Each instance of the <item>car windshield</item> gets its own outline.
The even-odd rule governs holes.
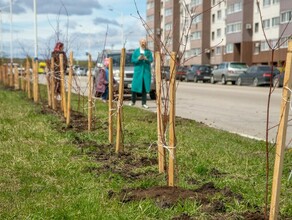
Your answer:
[[[247,67],[247,65],[243,63],[230,63],[230,67],[232,68],[239,69],[246,69]]]
[[[120,66],[120,62],[121,54],[108,54],[108,57],[112,57],[113,61],[113,66]],[[133,66],[133,63],[131,61],[132,53],[126,53],[125,66]]]
[[[268,72],[272,71],[272,67],[270,66],[262,66],[258,68],[263,72]],[[274,67],[273,70],[274,73],[279,73],[279,70],[278,69]]]

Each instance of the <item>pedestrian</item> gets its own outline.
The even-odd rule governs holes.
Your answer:
[[[153,62],[153,58],[152,53],[148,48],[147,50],[147,44],[146,39],[141,39],[139,43],[140,43],[140,47],[138,48],[133,52],[131,60],[134,65],[134,72],[133,79],[131,87],[132,96],[131,97],[131,101],[129,104],[130,106],[134,106],[136,102],[137,93],[141,93],[142,95],[142,107],[147,109],[149,108],[146,103],[147,99],[147,93],[149,93],[151,88],[151,62]]]
[[[107,58],[105,58],[103,63],[103,67],[99,68],[97,79],[96,88],[96,92],[95,96],[97,96],[101,95],[101,97],[103,102],[106,102],[108,98],[108,79],[109,71],[108,73],[109,59]]]
[[[54,50],[51,55],[54,61],[54,71],[55,83],[55,87],[54,94],[57,100],[61,100],[61,95],[60,97],[61,91],[61,79],[60,66],[60,62],[59,55],[62,54],[63,54],[63,65],[64,73],[66,72],[67,64],[67,57],[65,52],[64,51],[64,44],[61,42],[57,42],[55,46]]]

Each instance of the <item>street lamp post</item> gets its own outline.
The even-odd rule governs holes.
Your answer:
[[[10,0],[10,57],[11,67],[13,63],[13,32],[12,21],[13,23],[12,14],[12,1],[14,0]]]
[[[37,27],[37,7],[36,0],[33,1],[34,7],[34,24],[35,40],[35,55],[34,59],[37,60],[38,60],[38,42]]]

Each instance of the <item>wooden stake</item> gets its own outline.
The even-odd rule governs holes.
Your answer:
[[[5,68],[4,71],[4,83],[6,86],[9,85],[9,80],[8,76],[9,78],[8,71],[8,66],[6,65],[3,67]]]
[[[20,84],[21,90],[26,91],[26,87],[24,75],[24,72],[22,68],[22,64],[21,67],[21,75],[20,73],[21,79],[20,80],[21,86]]]
[[[48,106],[51,107],[52,105],[52,101],[51,97],[52,99],[51,92],[51,86],[50,77],[50,73],[47,71],[49,71],[49,67],[46,66],[46,71],[45,71],[47,83],[47,92]]]
[[[33,85],[34,101],[35,103],[39,102],[38,84],[38,61],[37,59],[34,63],[33,61],[34,65],[34,78]]]
[[[10,74],[9,75],[9,86],[12,87],[14,86],[13,77],[13,67],[12,62],[9,68],[10,73],[9,71]]]
[[[113,142],[113,119],[112,121],[113,115],[112,117],[113,109],[113,61],[111,57],[109,59],[109,75],[108,73],[109,82],[108,87],[109,85],[108,91],[109,89],[109,94],[108,111],[108,118],[109,134],[108,139],[110,144],[114,143]]]
[[[92,82],[93,84],[92,80],[91,65],[92,60],[91,59],[91,54],[88,54],[88,71],[89,69],[88,82],[89,87],[88,94],[88,131],[90,131],[92,127],[92,108],[93,107],[92,100]]]
[[[68,91],[68,95],[67,108],[67,112],[66,125],[68,126],[70,123],[71,107],[71,96],[72,84],[73,68],[73,53],[71,50],[70,55],[70,59],[69,70],[69,74]]]
[[[27,57],[26,66],[26,72],[27,84],[27,88],[28,98],[30,99],[32,98],[31,94],[32,96],[31,91],[31,80],[30,67],[30,63],[28,58]]]
[[[66,96],[65,85],[64,68],[64,59],[63,54],[61,54],[59,55],[60,65],[59,63],[60,67],[60,73],[61,79],[60,83],[61,87],[61,104],[65,119],[66,117],[67,112],[66,101]]]
[[[292,40],[289,40],[288,47],[285,72],[283,86],[281,106],[280,113],[280,120],[278,134],[277,136],[276,149],[273,179],[272,190],[270,210],[270,215],[269,219],[274,220],[278,219],[279,207],[279,203],[281,187],[281,183],[283,167],[284,154],[286,138],[289,110],[291,92],[292,84],[292,64],[291,66],[292,60]]]
[[[0,69],[0,82],[3,83],[3,66],[1,64]]]
[[[122,48],[121,52],[120,65],[120,72],[119,91],[119,95],[117,107],[117,127],[116,146],[116,153],[122,152],[124,149],[122,138],[122,122],[123,108],[123,104],[124,86],[124,75],[125,57],[125,48]]]
[[[1,65],[1,82],[4,84],[5,83],[4,78],[4,65]]]
[[[54,63],[54,58],[51,58],[51,69],[50,78],[51,82],[50,80],[51,84],[51,92],[52,108],[54,110],[56,110],[56,105],[57,107],[56,103],[55,90],[55,78]]]
[[[19,72],[17,66],[15,66],[14,71],[14,76],[15,74],[14,81],[15,81],[14,84],[15,89],[18,90],[19,88]]]
[[[168,185],[170,186],[174,186],[175,180],[175,169],[176,151],[175,146],[176,142],[175,137],[175,110],[176,86],[175,88],[176,82],[175,84],[176,78],[176,67],[175,63],[176,59],[176,53],[172,52],[171,56],[170,65],[170,103],[169,124],[169,159],[168,180]]]
[[[155,55],[155,64],[156,84],[156,96],[157,116],[157,124],[158,144],[158,163],[159,173],[164,173],[165,171],[165,165],[164,167],[165,161],[165,150],[162,142],[164,133],[162,132],[164,131],[163,126],[162,120],[161,101],[161,61],[160,52],[156,52]]]

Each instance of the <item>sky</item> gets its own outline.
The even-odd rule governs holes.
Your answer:
[[[67,53],[72,50],[75,59],[86,59],[86,52],[91,53],[93,60],[103,48],[121,50],[123,41],[125,44],[125,49],[132,49],[139,46],[138,42],[140,38],[145,37],[146,32],[140,17],[145,21],[146,13],[146,0],[37,0],[37,30],[38,60],[48,59],[56,41],[64,42]],[[10,4],[10,0],[0,0],[1,18],[0,26],[1,32],[1,48],[3,48],[3,56],[8,58],[13,57],[24,57],[28,55],[35,58],[35,38],[33,0],[13,0],[12,9],[12,24],[11,26]],[[12,47],[10,42],[12,39]],[[10,31],[12,26],[12,32]]]

